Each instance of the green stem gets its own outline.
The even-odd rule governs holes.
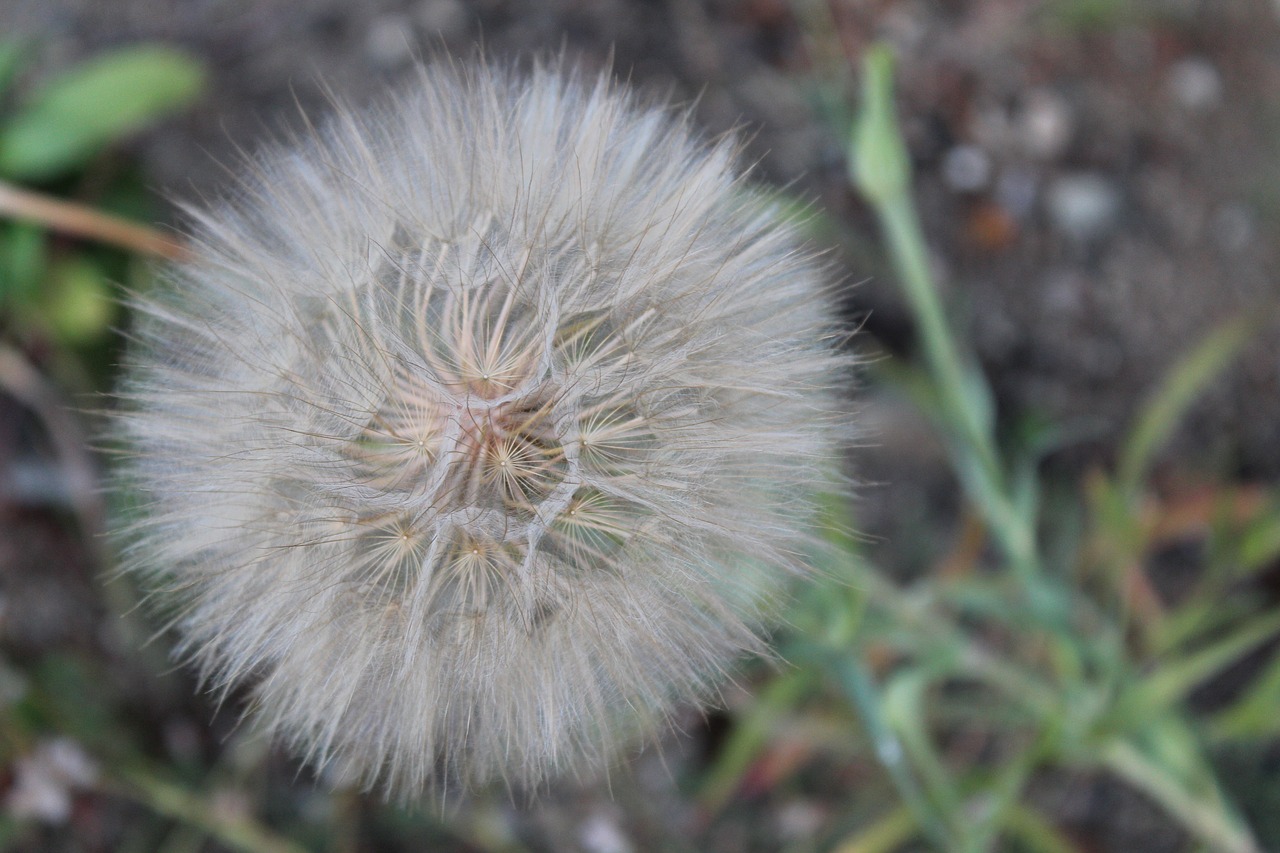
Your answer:
[[[911,811],[921,832],[940,850],[955,849],[953,833],[944,816],[939,815],[912,772],[902,743],[882,715],[879,693],[872,678],[860,660],[849,654],[832,655],[831,664],[835,670],[840,687],[847,697],[858,710],[877,757],[892,781],[904,803]]]
[[[935,607],[921,608],[898,587],[875,572],[862,572],[854,582],[862,592],[886,611],[897,624],[910,627],[925,637],[934,638],[954,652],[962,668],[973,676],[999,691],[1038,718],[1052,718],[1061,711],[1061,696],[1052,684],[1021,666],[992,653],[972,639],[970,635],[957,626],[951,616]]]
[[[972,394],[988,394],[984,379],[962,354],[952,334],[929,267],[927,249],[911,197],[907,191],[872,199],[888,246],[891,260],[916,322],[922,354],[947,419],[957,431],[958,447],[973,459],[973,464],[956,466],[966,488],[1016,572],[1024,579],[1035,578],[1040,572],[1033,523],[1022,516],[1014,504],[995,447],[994,438],[983,411],[986,402],[972,399]]]
[[[1248,830],[1221,808],[1217,798],[1198,796],[1179,785],[1169,773],[1151,762],[1137,749],[1127,742],[1115,740],[1101,750],[1101,763],[1112,772],[1151,798],[1212,848],[1225,853],[1261,853],[1261,849]]]
[[[956,417],[964,440],[979,458],[985,479],[994,484],[1002,479],[991,437],[974,406],[963,395],[968,383],[962,359],[951,333],[929,269],[928,253],[913,203],[908,193],[899,193],[874,202],[889,249],[892,263],[919,327],[918,337],[926,363],[949,415]]]
[[[916,322],[922,354],[953,443],[954,462],[965,489],[975,501],[1018,576],[1028,583],[1028,599],[1032,598],[1030,583],[1040,574],[1034,519],[1019,512],[997,451],[991,421],[990,391],[983,376],[955,342],[929,266],[929,256],[912,198],[910,158],[898,126],[893,96],[892,52],[882,44],[869,49],[863,67],[863,104],[852,134],[851,168],[853,181],[877,213],[897,278]]]
[[[904,806],[895,809],[866,828],[838,843],[832,853],[892,853],[900,848],[916,834],[917,827],[912,812]]]

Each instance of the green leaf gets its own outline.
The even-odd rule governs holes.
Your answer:
[[[1280,734],[1280,655],[1275,655],[1262,672],[1254,678],[1244,695],[1231,705],[1214,716],[1210,725],[1210,731],[1213,737],[1224,740],[1273,738]]]
[[[1193,644],[1196,640],[1224,634],[1257,613],[1256,609],[1246,600],[1238,600],[1223,597],[1220,591],[1205,589],[1188,596],[1187,600],[1166,614],[1153,628],[1148,641],[1154,654],[1163,656],[1181,647]]]
[[[74,68],[48,85],[0,130],[0,175],[23,181],[38,181],[53,178],[83,164],[102,148],[189,103],[201,89],[203,74],[200,65],[184,53],[160,46],[140,46],[119,51]]]
[[[971,830],[972,826],[961,820],[962,802],[950,773],[944,764],[929,732],[925,698],[934,675],[924,666],[903,668],[888,679],[881,696],[881,708],[884,720],[897,735],[933,802],[942,812],[940,819],[954,830],[962,825]]]
[[[981,782],[976,797],[971,796],[966,805],[966,812],[974,824],[973,835],[977,842],[976,849],[989,850],[1002,830],[1018,823],[1020,808],[1018,804],[1034,770],[1045,759],[1046,747],[1057,737],[1052,724],[1043,729],[1035,741],[1003,759],[994,777]],[[1031,832],[1033,838],[1040,839],[1047,836]]]
[[[1034,586],[1009,584],[1008,578],[991,578],[979,577],[937,582],[934,587],[941,599],[958,608],[966,615],[994,621],[1014,631],[1054,631],[1070,618],[1072,602],[1070,589],[1064,585],[1046,580],[1034,581]],[[1083,638],[1079,638],[1081,647],[1087,644]],[[1079,639],[1071,635],[1070,641]]]
[[[1267,613],[1247,622],[1232,633],[1203,648],[1162,664],[1134,686],[1122,709],[1127,712],[1135,726],[1142,725],[1150,715],[1161,712],[1184,699],[1187,694],[1198,685],[1221,672],[1256,647],[1274,638],[1280,631],[1280,613]]]
[[[1175,367],[1145,406],[1121,453],[1118,480],[1122,493],[1134,495],[1154,455],[1164,443],[1194,401],[1222,371],[1228,367],[1251,337],[1253,326],[1241,319],[1218,327]]]
[[[1178,719],[1164,718],[1149,722],[1147,735],[1141,745],[1119,738],[1100,744],[1096,753],[1097,759],[1112,772],[1157,802],[1169,815],[1213,849],[1231,853],[1259,853],[1261,848],[1232,805],[1224,799],[1211,769],[1201,755],[1192,733]],[[1178,753],[1171,764],[1167,763],[1171,752]]]
[[[825,663],[828,676],[857,712],[878,759],[894,784],[903,802],[911,811],[921,832],[942,848],[952,835],[945,818],[929,800],[906,756],[904,746],[892,728],[884,713],[885,700],[870,672],[860,660],[850,654],[819,653],[818,659]]]
[[[840,841],[833,849],[833,853],[891,853],[900,849],[917,834],[917,822],[912,812],[906,806],[898,806],[881,818],[866,826]]]

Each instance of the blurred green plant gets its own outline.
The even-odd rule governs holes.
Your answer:
[[[9,335],[28,341],[33,334],[75,351],[103,344],[117,311],[111,281],[140,287],[147,273],[130,252],[173,257],[181,249],[138,221],[152,218],[154,211],[137,175],[102,156],[133,134],[192,102],[202,87],[203,73],[200,63],[175,49],[151,45],[129,46],[84,62],[31,89],[20,85],[25,62],[35,55],[34,44],[0,40],[0,320]]]
[[[202,88],[203,73],[199,64],[185,54],[167,47],[143,45],[121,49],[71,68],[29,95],[0,123],[0,175],[7,180],[33,183],[49,181],[85,167],[97,153],[168,114],[189,104]],[[5,84],[5,67],[16,70],[23,48],[19,43],[0,46],[0,84]]]
[[[1079,532],[1050,541],[1056,519],[1047,512],[1039,462],[1061,442],[1053,429],[1037,424],[999,434],[991,389],[972,352],[955,335],[935,284],[911,194],[911,163],[894,113],[891,51],[876,45],[864,56],[860,109],[851,134],[850,178],[879,220],[889,260],[916,326],[916,360],[883,359],[872,378],[914,401],[938,431],[981,536],[942,571],[902,585],[866,561],[855,536],[834,533],[827,571],[834,582],[816,588],[802,600],[785,654],[799,666],[766,686],[737,726],[701,789],[701,802],[713,814],[723,808],[745,777],[779,718],[797,714],[823,682],[850,707],[899,804],[841,837],[835,848],[843,853],[889,853],[915,840],[958,853],[1011,849],[1055,853],[1080,849],[1025,797],[1036,772],[1049,768],[1109,773],[1145,794],[1206,848],[1231,853],[1259,853],[1263,848],[1216,770],[1213,757],[1223,750],[1273,743],[1280,734],[1280,616],[1250,580],[1280,557],[1280,500],[1259,490],[1218,489],[1211,500],[1160,501],[1149,483],[1152,461],[1194,400],[1228,367],[1250,337],[1252,325],[1238,321],[1213,330],[1172,371],[1146,402],[1121,448],[1114,473],[1095,471],[1071,499],[1085,523]],[[1161,596],[1148,571],[1159,548],[1202,530],[1209,531],[1206,558],[1191,589]],[[1202,711],[1190,695],[1248,657],[1257,671],[1247,686],[1211,711]],[[847,507],[831,506],[831,529],[849,526]],[[985,561],[980,540],[988,535],[997,551]],[[967,758],[954,745],[970,743]]]

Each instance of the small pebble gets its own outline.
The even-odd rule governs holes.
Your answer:
[[[1016,242],[1019,232],[1017,220],[1006,210],[997,203],[989,200],[983,200],[968,211],[964,228],[967,239],[976,246],[987,252],[998,252],[1009,248]]]
[[[580,841],[584,849],[590,853],[633,853],[633,846],[612,819],[597,812],[587,819],[580,830]]]
[[[1071,108],[1063,97],[1048,89],[1038,89],[1029,93],[1017,121],[1018,131],[1022,148],[1030,155],[1039,159],[1052,160],[1061,155],[1069,144],[1073,136],[1075,123]]]
[[[98,766],[87,754],[77,741],[67,738],[56,738],[39,742],[32,752],[18,758],[13,769],[15,777],[5,799],[5,806],[9,815],[16,819],[35,819],[52,824],[66,823],[71,813],[74,792],[93,785],[99,774]]]
[[[826,819],[826,813],[815,804],[807,801],[794,800],[785,804],[779,809],[776,817],[778,832],[781,837],[790,841],[810,841],[818,836]]]
[[[945,182],[952,190],[959,192],[976,192],[985,188],[990,181],[992,169],[991,161],[985,151],[974,145],[963,144],[951,148],[944,156],[942,166],[942,175]]]
[[[1071,239],[1082,242],[1097,238],[1109,232],[1116,224],[1121,208],[1120,192],[1113,183],[1103,176],[1095,173],[1078,173],[1059,176],[1050,183],[1046,195],[1047,209],[1052,222],[1057,229]]]
[[[1217,68],[1209,61],[1201,57],[1187,57],[1176,62],[1169,68],[1168,79],[1169,89],[1175,101],[1189,110],[1204,111],[1211,109],[1221,102],[1223,94],[1223,83]]]

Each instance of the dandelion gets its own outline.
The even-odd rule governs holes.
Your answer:
[[[192,216],[196,259],[174,271],[164,286],[136,302],[139,321],[116,426],[129,448],[118,487],[142,504],[125,537],[125,561],[171,604],[183,649],[213,688],[252,687],[251,716],[332,777],[409,796],[433,786],[501,781],[524,786],[599,765],[689,700],[707,699],[738,655],[759,648],[764,612],[811,543],[814,495],[835,464],[842,357],[833,350],[822,274],[775,208],[743,183],[732,141],[700,142],[682,115],[642,105],[604,79],[589,80],[552,65],[529,73],[436,64],[381,107],[340,111],[326,124],[256,159],[233,198]]]

